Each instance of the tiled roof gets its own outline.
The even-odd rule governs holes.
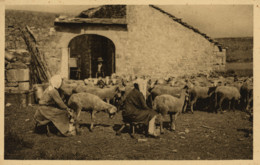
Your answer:
[[[80,18],[126,18],[126,5],[103,5],[95,8],[91,8],[87,10],[81,12],[77,17]]]
[[[95,8],[91,8],[87,10],[81,12],[78,16],[70,18],[68,17],[63,17],[61,16],[55,20],[54,24],[56,25],[63,24],[102,24],[106,25],[113,24],[121,25],[125,25],[127,24],[126,19],[126,5],[104,5]]]

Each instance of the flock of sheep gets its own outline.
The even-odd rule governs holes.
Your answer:
[[[234,77],[215,77],[203,75],[196,75],[198,76],[182,77],[169,77],[162,79],[154,79],[143,76],[137,79],[142,79],[145,83],[146,89],[144,93],[148,106],[159,113],[160,119],[160,129],[163,134],[163,118],[169,114],[171,122],[171,130],[175,130],[175,123],[178,115],[189,109],[193,114],[194,105],[198,104],[199,100],[203,99],[207,109],[216,113],[220,112],[223,113],[223,102],[228,102],[229,109],[235,110],[236,108],[248,112],[252,117],[253,111],[253,77],[244,77],[240,78]],[[65,80],[61,87],[62,96],[69,107],[76,112],[76,124],[81,112],[83,110],[91,112],[91,123],[90,130],[93,131],[93,125],[95,121],[95,114],[101,111],[106,111],[112,119],[115,113],[121,109],[127,95],[133,88],[133,84],[137,78],[133,76],[121,76],[121,77],[113,75],[109,78],[103,79],[70,80]]]

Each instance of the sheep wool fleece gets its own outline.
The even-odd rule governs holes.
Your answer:
[[[148,125],[149,121],[157,114],[156,112],[148,108],[145,101],[144,97],[142,93],[136,89],[133,89],[127,96],[125,100],[125,103],[124,108],[122,114],[124,122],[140,122],[144,123]]]

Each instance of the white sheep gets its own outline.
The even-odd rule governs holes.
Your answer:
[[[98,87],[78,86],[80,87],[77,87],[74,91],[74,93],[79,93],[84,92],[93,94],[99,97],[103,100],[106,100],[108,104],[111,100],[114,104],[115,99],[114,101],[115,97],[121,98],[120,97],[122,96],[120,96],[121,94],[118,86],[115,86],[107,88],[102,88],[102,89]]]
[[[147,98],[147,104],[151,109],[152,107],[153,102],[156,97],[161,95],[166,94],[176,97],[179,97],[182,89],[184,87],[173,87],[162,85],[155,85],[154,88],[153,87],[150,91],[149,90],[150,94]]]
[[[80,113],[82,110],[89,111],[91,115],[91,122],[90,131],[93,131],[93,129],[95,118],[95,114],[101,111],[107,111],[109,115],[110,118],[114,118],[113,117],[117,111],[117,108],[114,106],[110,104],[105,102],[97,96],[93,94],[87,93],[76,93],[71,96],[68,102],[68,106],[76,112],[75,122],[77,127],[77,131],[79,131],[78,128],[78,121],[80,114]]]
[[[241,96],[239,91],[236,87],[232,86],[218,86],[215,91],[215,110],[216,114],[218,110],[217,107],[218,104],[220,111],[221,109],[221,113],[223,113],[222,106],[223,101],[226,99],[229,101],[229,109],[230,111],[231,102],[233,102],[233,111],[234,109],[234,103],[235,101],[239,101],[239,100]]]
[[[161,113],[160,122],[160,130],[162,134],[163,132],[163,123],[162,116],[164,119],[167,114],[171,115],[170,116],[171,126],[171,130],[174,131],[175,129],[175,125],[178,115],[181,113],[186,100],[187,100],[188,92],[187,94],[187,89],[186,87],[182,89],[181,92],[180,98],[178,98],[168,94],[164,94],[156,97],[153,103],[153,110],[156,110],[160,115]],[[174,115],[174,120],[173,117],[173,113]]]

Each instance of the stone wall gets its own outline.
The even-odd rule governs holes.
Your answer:
[[[56,74],[60,72],[60,67],[61,51],[59,47],[57,47],[57,43],[61,36],[54,31],[53,30],[54,25],[53,25],[56,15],[51,13],[32,12],[28,11],[24,11],[6,10],[5,25],[5,49],[28,49],[24,41],[18,28],[23,28],[27,26],[31,29],[36,38],[38,45],[39,49],[41,53],[45,59],[48,67],[52,75]]]
[[[156,77],[166,75],[174,75],[172,76],[202,72],[206,72],[212,70],[212,65],[214,62],[214,58],[213,53],[214,45],[200,35],[174,21],[166,15],[151,7],[137,5],[139,6],[128,6],[127,14],[128,28],[129,32],[128,36],[127,49],[126,53],[123,58],[126,59],[122,65],[126,66],[125,70],[130,73],[143,75],[151,75]]]

